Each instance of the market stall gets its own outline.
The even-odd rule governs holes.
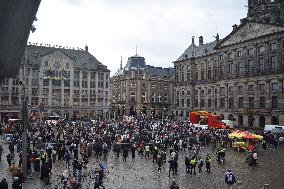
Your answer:
[[[257,135],[249,132],[247,131],[242,131],[238,130],[236,131],[235,131],[230,134],[229,133],[229,138],[233,139],[235,141],[232,143],[232,147],[238,151],[243,151],[247,150],[247,149],[251,151],[254,150],[251,148],[255,145],[252,145],[262,140],[264,138],[260,135]],[[248,149],[249,148],[251,149]]]

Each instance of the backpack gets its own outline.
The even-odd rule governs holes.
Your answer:
[[[232,173],[227,173],[226,176],[226,183],[232,184],[234,181],[234,177]]]
[[[227,176],[227,180],[228,182],[232,182],[233,181],[233,177],[232,174],[228,174]]]

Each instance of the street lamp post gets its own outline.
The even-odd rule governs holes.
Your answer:
[[[23,88],[23,94],[22,111],[22,146],[22,171],[25,178],[27,177],[27,136],[28,118],[27,100],[26,88],[25,84],[21,81],[19,83]]]

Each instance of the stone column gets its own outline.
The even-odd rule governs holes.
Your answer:
[[[139,116],[142,109],[142,105],[141,102],[142,104],[141,91],[142,93],[141,86],[141,81],[142,80],[138,79],[136,81],[136,111],[138,115],[139,113]]]
[[[28,104],[31,104],[31,98],[32,94],[31,96],[32,92],[32,78],[33,80],[32,73],[32,69],[31,68],[27,70],[31,70],[30,71],[28,74],[29,80],[27,88],[28,86]]]
[[[72,65],[71,64],[70,73],[70,90],[69,105],[71,107],[73,107],[73,103],[74,89],[74,70]],[[71,113],[68,114],[71,116]],[[73,113],[72,116],[73,118]]]
[[[60,102],[60,106],[63,107],[64,107],[64,80],[61,80],[61,93],[60,97],[61,95],[60,99],[61,97]]]
[[[49,79],[49,87],[48,100],[48,106],[51,106],[52,104],[52,81],[53,80]]]
[[[82,70],[80,70],[79,79],[79,106],[81,106],[82,102]],[[80,115],[81,117],[81,113],[80,111]]]
[[[25,82],[24,78],[23,77],[23,69],[24,68],[20,67],[19,72],[19,81],[21,81]],[[19,100],[19,104],[21,107],[22,103],[22,93],[23,95],[22,87],[17,88],[19,89],[19,95],[20,93]]]
[[[12,88],[13,80],[14,79],[10,78],[8,80],[8,95],[9,93],[8,101],[9,105],[12,105]]]
[[[96,102],[95,106],[96,112],[98,108],[98,82],[99,74],[97,71],[95,74],[95,80],[96,86],[95,90],[96,96],[96,101],[94,102]]]
[[[87,85],[88,83],[87,88],[87,99],[88,97],[87,107],[90,107],[90,92],[91,78],[91,73],[89,72],[87,72]],[[89,117],[89,112],[88,115]]]

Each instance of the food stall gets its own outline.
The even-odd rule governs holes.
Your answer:
[[[253,145],[250,145],[258,142],[262,140],[264,138],[260,135],[257,135],[249,132],[247,131],[243,131],[237,130],[229,134],[229,138],[233,139],[235,141],[232,144],[232,146],[235,150],[240,151],[244,151],[250,148],[249,150],[253,150]]]

